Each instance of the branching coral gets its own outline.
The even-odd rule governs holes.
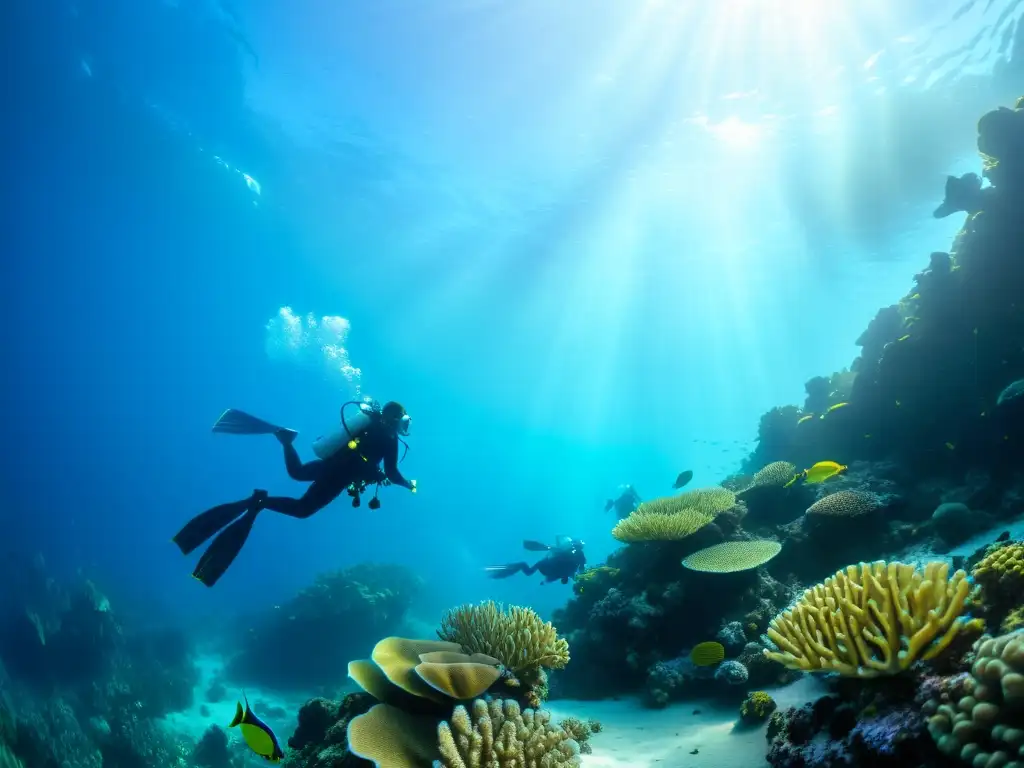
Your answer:
[[[674,496],[659,498],[642,504],[631,514],[617,523],[612,531],[613,537],[622,542],[631,543],[651,541],[672,541],[686,538],[713,520],[719,514],[733,507],[736,502],[736,493],[718,486],[687,491]]]
[[[580,765],[579,746],[565,730],[552,724],[548,712],[529,710],[522,711],[514,701],[500,700],[489,702],[477,700],[472,703],[472,714],[463,706],[457,707],[449,721],[441,724],[438,730],[438,740],[443,768],[568,768]]]
[[[879,562],[849,566],[807,591],[792,608],[773,619],[767,634],[779,648],[779,652],[765,650],[765,656],[793,669],[832,672],[853,677],[873,677],[897,674],[919,659],[932,659],[944,650],[959,632],[981,629],[981,622],[962,617],[970,587],[966,574],[960,569],[950,576],[948,563],[930,562],[922,570],[910,564]]]
[[[976,644],[976,658],[965,684],[965,695],[954,704],[932,701],[925,704],[925,713],[930,715],[929,730],[941,751],[968,764],[985,768],[1019,766],[1024,758],[1024,721],[1020,714],[1024,705],[1024,634],[1017,632],[994,638],[984,638]]]
[[[592,754],[592,748],[588,742],[591,735],[599,733],[603,730],[602,722],[590,718],[586,721],[573,717],[568,717],[559,722],[559,726],[565,731],[572,740],[576,741],[579,746],[580,753],[585,754]]]
[[[516,606],[503,610],[503,606],[491,600],[475,605],[464,605],[449,611],[442,621],[438,635],[442,640],[459,644],[468,652],[486,654],[499,660],[507,669],[516,672],[542,667],[557,669],[564,668],[570,659],[567,640],[559,637],[553,625],[544,621],[532,609]]]
[[[690,490],[673,496],[663,497],[642,503],[637,509],[667,515],[676,514],[691,510],[702,514],[714,516],[729,509],[735,505],[735,493],[722,487],[714,486]]]
[[[686,538],[713,521],[714,516],[694,510],[686,510],[672,514],[668,514],[641,508],[618,522],[612,530],[612,536],[619,541],[627,543],[634,543],[652,541],[674,541]]]

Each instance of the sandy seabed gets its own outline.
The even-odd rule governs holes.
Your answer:
[[[573,716],[583,719],[592,718],[601,721],[604,730],[591,738],[592,754],[582,756],[585,768],[764,768],[767,745],[765,736],[766,724],[749,727],[737,724],[738,705],[725,706],[719,702],[693,701],[678,703],[664,709],[644,709],[636,699],[593,702],[556,700],[547,705],[557,719]],[[822,692],[819,681],[807,676],[787,687],[769,690],[781,709],[804,704],[817,698]]]
[[[582,756],[584,768],[764,768],[766,751],[765,724],[753,727],[737,726],[738,703],[725,705],[717,701],[686,701],[661,709],[646,709],[635,697],[601,701],[554,700],[545,705],[557,720],[570,716],[600,720],[604,730],[591,738],[592,754]],[[203,694],[220,671],[221,661],[207,657],[199,661],[201,680],[195,691],[195,705],[189,710],[169,715],[163,724],[171,730],[198,739],[210,725],[227,726],[234,714],[236,700],[233,696],[221,702],[202,704]],[[307,697],[290,699],[250,688],[247,694],[254,711],[274,729],[283,744],[294,729],[296,713]],[[821,682],[808,676],[786,687],[769,690],[781,709],[812,701],[822,694]],[[229,733],[232,750],[248,751],[233,728]],[[254,765],[263,763],[249,753]]]

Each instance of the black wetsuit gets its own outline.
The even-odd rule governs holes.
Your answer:
[[[269,496],[265,491],[257,490],[249,498],[216,506],[190,520],[172,539],[184,555],[188,555],[215,534],[215,538],[200,559],[192,575],[207,586],[213,586],[237,556],[244,544],[260,511],[269,510],[300,519],[308,518],[328,505],[352,484],[373,484],[386,480],[395,485],[411,489],[416,487],[398,471],[399,440],[395,431],[377,421],[370,424],[359,437],[355,448],[344,446],[330,457],[302,463],[293,444],[287,439],[282,440],[287,471],[293,479],[311,483],[300,498]]]
[[[544,583],[559,581],[565,585],[569,579],[585,568],[586,560],[582,549],[575,547],[571,549],[554,551],[550,554],[532,566],[523,561],[509,564],[492,573],[492,578],[507,578],[518,573],[529,575],[539,571],[545,578]]]
[[[356,448],[343,447],[336,453],[326,459],[316,459],[303,464],[292,442],[284,443],[284,455],[287,472],[293,480],[312,483],[300,498],[267,496],[260,507],[298,518],[308,518],[331,503],[350,485],[361,481],[372,484],[385,478],[392,484],[411,489],[412,485],[398,470],[399,441],[395,433],[379,425],[371,425],[362,435]],[[379,468],[383,460],[383,474]]]

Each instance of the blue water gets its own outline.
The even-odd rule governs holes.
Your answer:
[[[646,498],[665,493],[680,470],[692,468],[695,486],[717,483],[753,448],[759,416],[775,405],[802,400],[805,380],[850,365],[857,337],[878,308],[899,299],[932,250],[945,250],[959,221],[930,219],[944,175],[972,160],[976,116],[1019,95],[1022,78],[1018,2],[832,3],[773,0],[566,4],[448,0],[426,4],[251,1],[231,8],[202,0],[14,0],[3,8],[4,51],[15,70],[4,91],[3,303],[4,545],[13,558],[40,551],[54,572],[93,574],[126,616],[189,622],[284,601],[320,571],[369,560],[407,564],[430,585],[420,613],[431,624],[451,604],[489,598],[528,604],[545,613],[567,601],[570,589],[531,580],[488,581],[482,567],[519,558],[522,538],[583,537],[593,563],[614,549],[602,503],[619,483],[632,482]],[[224,407],[238,407],[300,430],[299,452],[336,424],[339,405],[357,394],[402,401],[414,418],[404,473],[420,482],[418,495],[387,488],[380,511],[352,510],[344,498],[308,521],[263,514],[239,560],[214,590],[201,588],[169,538],[192,514],[260,489],[296,494],[272,438],[211,435],[210,426]],[[287,306],[300,318],[344,317],[351,329],[341,342],[355,376],[311,341],[289,347],[269,325]]]

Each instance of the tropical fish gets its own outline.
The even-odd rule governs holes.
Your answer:
[[[244,710],[241,702],[236,702],[236,713],[229,727],[239,727],[246,744],[259,756],[272,763],[278,763],[283,759],[284,755],[277,739],[271,728],[253,713],[250,708],[247,699],[243,696],[245,703]]]
[[[815,463],[813,466],[794,476],[784,487],[789,487],[797,481],[801,479],[808,484],[816,484],[821,483],[841,473],[847,469],[846,465],[841,465],[833,461],[823,461]]]
[[[687,485],[692,480],[693,474],[693,470],[687,470],[680,473],[677,477],[672,487],[674,489],[680,489]]]
[[[847,402],[841,402],[833,405],[828,408],[819,418],[824,420],[828,415],[834,411],[848,406],[850,404]]]
[[[723,644],[713,641],[698,643],[691,651],[690,655],[690,659],[695,666],[711,666],[719,663],[725,658],[725,650]]]

